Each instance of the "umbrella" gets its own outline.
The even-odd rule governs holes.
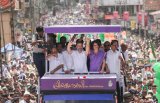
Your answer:
[[[2,46],[1,51],[2,53],[7,52],[14,51],[14,47],[15,48],[15,52],[22,52],[24,50],[10,43],[9,43],[7,44],[3,47]]]

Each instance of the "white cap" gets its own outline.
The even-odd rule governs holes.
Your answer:
[[[146,94],[146,98],[151,98],[152,97],[149,93],[147,96]]]
[[[24,95],[30,95],[30,92],[26,91],[25,91]]]
[[[29,93],[26,86],[25,88],[25,90],[24,97],[26,95],[30,95],[30,91]]]
[[[153,91],[152,90],[148,90],[148,93],[153,93]]]

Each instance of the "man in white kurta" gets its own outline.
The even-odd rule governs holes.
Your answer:
[[[56,48],[52,48],[52,52],[47,58],[47,59],[49,62],[49,71],[51,74],[51,72],[55,70],[53,69],[60,68],[53,73],[61,73],[66,70],[66,68],[64,64],[63,57],[63,55],[59,53],[58,52]]]
[[[121,62],[119,58],[120,58],[121,55],[119,51],[115,50],[116,51],[110,50],[107,52],[106,60],[107,66],[108,64],[108,68],[110,71],[110,73],[116,73],[118,77],[119,75],[120,77],[120,62]]]
[[[87,73],[88,72],[87,67],[87,57],[85,51],[79,52],[75,50],[74,52],[73,50],[71,55],[73,58],[74,68],[74,72],[77,73]]]
[[[52,56],[48,58],[49,64],[49,72],[50,72],[60,65],[63,65],[64,64],[63,59],[63,58],[62,54],[59,54],[59,52],[57,57],[53,56]],[[55,72],[58,73],[62,73],[62,69],[64,68],[62,68],[57,71]]]
[[[76,50],[71,50],[72,42],[69,42],[68,47],[67,45],[67,50],[68,52],[72,57],[73,58],[74,70],[75,73],[87,73],[88,72],[87,65],[87,56],[89,53],[89,48],[90,50],[89,44],[90,40],[88,38],[86,41],[86,51],[83,50],[83,40],[78,39],[76,42]]]
[[[73,65],[74,67],[73,63],[73,59],[71,55],[66,51],[64,51],[62,52],[64,64],[66,66],[67,70],[72,70],[74,68]]]
[[[111,51],[110,49],[107,53],[106,60],[106,62],[108,66],[108,68],[110,71],[110,73],[114,73],[117,74],[117,93],[118,101],[121,102],[122,102],[122,98],[121,100],[123,94],[122,90],[124,90],[124,80],[121,76],[120,70],[121,66],[121,62],[123,62],[123,60],[120,52],[118,51],[117,50],[116,45],[117,47],[117,42],[113,40],[111,43]]]

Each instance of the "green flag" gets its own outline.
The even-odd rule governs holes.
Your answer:
[[[58,44],[60,42],[61,34],[62,33],[58,33],[57,40]]]
[[[62,35],[65,36],[67,40],[68,42],[69,40],[69,35],[67,34]]]
[[[155,58],[156,58],[155,49],[152,42],[150,42],[152,53],[154,57]]]
[[[99,37],[102,42],[104,42],[104,34],[100,33],[102,34],[99,34]]]

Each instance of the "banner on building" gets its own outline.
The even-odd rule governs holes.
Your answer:
[[[124,11],[123,14],[123,19],[124,21],[128,21],[129,19],[129,12],[128,11]]]
[[[115,36],[115,34],[113,33],[105,33],[105,41],[110,41],[110,42],[115,39],[116,39]]]
[[[113,15],[105,15],[105,20],[109,20],[113,19]]]
[[[136,23],[133,19],[130,23],[131,25],[130,24],[131,30],[134,30],[136,27]]]
[[[113,14],[113,19],[118,19],[119,17],[118,11],[114,11]]]
[[[143,18],[143,13],[141,12],[139,12],[137,17],[138,21],[138,24],[142,24],[142,18],[143,20],[142,16]],[[147,13],[145,13],[144,20],[145,26],[149,25],[148,24],[148,17]]]

